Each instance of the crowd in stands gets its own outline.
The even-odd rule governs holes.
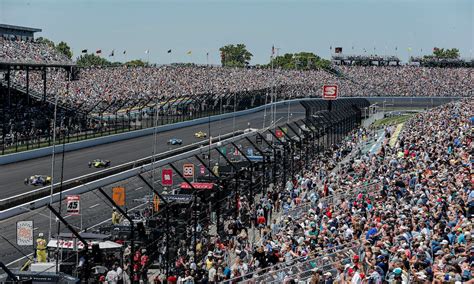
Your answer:
[[[474,73],[472,68],[435,68],[411,66],[401,66],[397,67],[387,66],[343,66],[337,66],[339,71],[349,78],[357,82],[369,90],[375,90],[380,96],[407,96],[411,97],[428,96],[466,96],[473,93],[474,87]]]
[[[471,68],[436,68],[405,66],[394,67],[370,66],[339,66],[335,68],[341,76],[321,70],[306,71],[290,70],[251,69],[193,66],[163,66],[159,67],[118,67],[81,69],[79,80],[70,82],[68,92],[65,72],[58,70],[49,70],[47,78],[47,92],[52,97],[58,93],[62,101],[72,105],[85,108],[101,104],[109,105],[112,101],[123,108],[150,101],[163,100],[170,97],[180,97],[213,92],[217,96],[235,92],[240,92],[278,87],[278,95],[285,98],[292,97],[320,97],[322,86],[326,84],[338,84],[340,96],[467,96],[472,95],[474,76]],[[40,73],[30,71],[30,85],[33,90],[41,94],[43,90],[43,83]],[[26,72],[18,71],[11,78],[20,85],[26,85]]]
[[[318,70],[307,71],[258,68],[232,68],[174,65],[176,66],[146,67],[128,67],[92,68],[82,69],[78,80],[69,83],[69,90],[65,71],[58,69],[50,69],[46,78],[48,95],[52,97],[56,94],[60,95],[60,100],[73,106],[85,108],[99,104],[109,105],[112,101],[124,108],[140,103],[159,100],[168,97],[176,97],[207,93],[212,93],[217,96],[232,92],[239,92],[277,87],[281,98],[321,96],[321,87],[326,84],[338,84],[340,96],[472,96],[474,75],[471,68],[437,68],[406,66],[333,66],[333,72]],[[33,63],[45,63],[49,64],[72,63],[69,59],[49,45],[29,40],[8,39],[1,37],[0,62]],[[30,88],[40,94],[43,92],[43,81],[41,72],[30,72]],[[26,72],[17,70],[11,77],[14,83],[26,86]]]
[[[32,64],[72,64],[71,60],[61,53],[57,52],[54,48],[44,43],[35,42],[34,40],[22,40],[15,38],[0,37],[0,62]]]
[[[362,129],[352,134],[351,138],[323,154],[312,165],[296,175],[285,184],[270,189],[252,208],[243,199],[240,214],[228,228],[231,239],[226,242],[210,238],[211,248],[203,262],[196,262],[183,251],[170,283],[215,283],[223,281],[227,283],[455,283],[469,283],[473,282],[474,254],[473,237],[474,191],[472,187],[472,111],[474,103],[467,100],[439,107],[429,112],[417,114],[406,123],[399,135],[395,127],[386,128],[377,151],[361,151],[370,134]],[[158,276],[155,283],[166,283],[162,276]]]

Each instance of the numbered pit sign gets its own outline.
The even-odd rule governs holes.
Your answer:
[[[186,178],[193,178],[194,176],[194,164],[184,164],[183,167],[183,176]]]
[[[69,195],[71,196],[67,196],[67,214],[70,215],[80,215],[80,196],[78,195]]]

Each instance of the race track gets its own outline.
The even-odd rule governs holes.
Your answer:
[[[153,136],[147,136],[134,139],[66,153],[66,179],[71,178],[95,171],[87,167],[87,161],[98,157],[112,160],[115,165],[151,155],[152,150]],[[16,247],[16,222],[22,220],[34,220],[35,236],[41,231],[48,237],[49,225],[49,211],[45,206],[24,213],[0,222],[0,261],[7,264],[33,252],[33,247]],[[46,157],[5,166],[1,168],[11,167],[11,171],[4,169],[0,174],[2,197],[7,196],[3,191],[8,192],[9,196],[34,189],[23,185],[22,180],[25,176],[36,173],[49,173],[51,158]],[[82,229],[86,228],[90,231],[96,228],[101,224],[108,223],[111,216],[111,205],[96,189],[81,195],[82,225]],[[143,201],[137,201],[133,199],[140,199],[151,192],[139,178],[134,177],[115,184],[104,187],[104,191],[111,195],[111,188],[119,185],[126,188],[126,207],[130,210],[143,208]],[[170,137],[178,137],[184,140],[183,145],[199,141],[192,135],[197,131],[202,130],[208,133],[208,124],[195,126],[159,134],[159,151],[165,151],[172,148],[165,143]],[[235,129],[246,129],[249,121],[252,128],[261,128],[263,124],[263,111],[257,113],[235,118]],[[231,132],[233,127],[233,118],[215,122],[211,124],[211,133],[213,137]],[[291,107],[291,120],[304,118],[304,108],[298,103],[294,103]],[[287,106],[282,106],[277,109],[277,120],[287,121]],[[81,219],[77,216],[69,216],[66,220],[78,229],[81,224]],[[180,168],[185,161],[178,161],[175,165]],[[54,221],[52,225],[53,233],[58,229]],[[63,200],[62,215],[66,215]],[[61,232],[68,231],[61,225]],[[58,208],[59,203],[54,203],[54,207]],[[270,124],[268,115],[266,125]],[[58,165],[61,160],[58,156]],[[13,268],[19,263],[14,263]],[[150,173],[145,174],[148,178]]]
[[[70,179],[100,170],[87,167],[88,162],[97,158],[111,160],[112,166],[132,161],[152,155],[153,135],[142,137],[98,146],[65,153],[64,174],[64,180]],[[23,180],[27,177],[37,174],[51,175],[51,156],[47,156],[31,160],[0,166],[0,199],[3,199],[33,190],[35,186],[28,186],[23,184]],[[194,137],[194,133],[201,130],[209,134],[208,124],[195,125],[197,126],[186,127],[170,131],[159,133],[158,138],[157,149],[158,153],[173,149],[180,146],[173,146],[167,145],[167,141],[171,138],[178,138],[183,139],[183,146],[203,140]],[[235,118],[235,129],[243,129],[247,128],[249,122],[251,128],[261,128],[263,124],[263,117],[264,111],[259,112]],[[233,118],[212,122],[210,134],[214,137],[232,132],[233,128]],[[299,103],[295,102],[291,106],[291,111],[293,115],[293,119],[304,117],[304,109]],[[61,166],[61,153],[56,155],[55,175],[55,182],[59,181]],[[276,118],[286,119],[288,106],[281,106],[276,110],[281,113]],[[271,123],[267,114],[266,125]]]

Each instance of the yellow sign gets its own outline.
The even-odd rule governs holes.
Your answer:
[[[126,195],[125,192],[125,188],[123,187],[114,187],[112,190],[112,198],[117,205],[120,206],[124,206],[125,204]]]

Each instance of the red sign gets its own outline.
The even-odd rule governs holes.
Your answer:
[[[328,100],[333,100],[337,99],[338,93],[338,86],[336,85],[324,85],[323,88],[323,99]]]
[[[280,129],[276,129],[275,132],[275,136],[278,138],[282,138],[284,134],[283,133]]]
[[[162,169],[162,185],[165,186],[172,186],[173,184],[173,173],[172,169]]]
[[[69,195],[71,196],[67,196],[67,207],[66,205],[67,210],[66,210],[69,215],[80,215],[80,196],[78,195]]]
[[[200,167],[200,172],[202,175],[205,174],[205,167],[206,166],[202,165]]]
[[[214,185],[214,183],[209,183],[191,182],[192,186],[196,189],[209,189],[207,190],[213,189]],[[191,189],[191,187],[188,183],[184,182],[182,182],[180,187],[182,188],[180,189]]]

